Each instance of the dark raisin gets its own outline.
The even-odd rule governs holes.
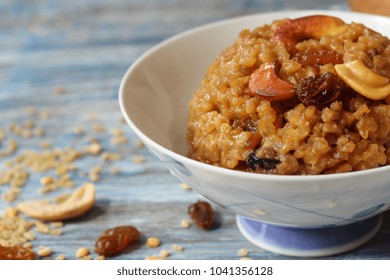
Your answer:
[[[302,80],[295,88],[294,91],[300,101],[306,106],[313,105],[320,109],[321,109],[329,105],[340,97],[342,91],[346,89],[347,87],[344,81],[336,75],[328,72],[323,74],[317,75],[312,76]]]
[[[95,247],[95,252],[100,255],[109,256],[117,254],[121,252],[128,246],[139,239],[140,235],[139,231],[135,227],[131,226],[121,226],[115,227],[107,230],[96,240]]]
[[[214,211],[210,204],[207,202],[203,201],[199,201],[190,205],[188,208],[188,213],[193,222],[199,227],[206,230],[211,228],[213,226],[214,222]]]
[[[35,254],[30,248],[26,248],[18,245],[9,247],[1,246],[0,244],[0,260],[34,260],[35,258]]]
[[[280,162],[280,160],[275,159],[261,158],[257,157],[255,153],[256,152],[253,152],[249,154],[247,161],[247,163],[250,169],[255,171],[256,170],[259,168],[265,169],[266,170],[275,169]]]
[[[337,64],[342,64],[343,62],[343,56],[338,53],[334,51],[330,50],[322,50],[318,51],[308,50],[309,51],[300,52],[294,55],[292,59],[298,62],[303,66],[301,67],[313,67],[318,70],[319,70],[319,66],[325,65],[330,63],[334,65]]]

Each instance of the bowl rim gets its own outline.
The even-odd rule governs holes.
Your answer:
[[[148,146],[165,154],[179,162],[183,162],[190,166],[227,176],[246,178],[250,180],[256,180],[260,179],[274,181],[292,181],[297,182],[309,180],[336,180],[359,176],[373,175],[388,171],[390,174],[390,165],[363,170],[340,173],[326,174],[290,175],[270,174],[254,173],[230,169],[201,162],[175,152],[161,145],[150,138],[141,131],[132,121],[126,111],[124,103],[125,90],[126,84],[132,74],[143,62],[148,57],[157,52],[162,48],[180,39],[212,28],[231,23],[254,19],[258,17],[266,16],[276,18],[291,17],[296,17],[314,14],[323,14],[341,17],[356,16],[360,16],[374,20],[382,20],[387,21],[390,27],[390,17],[365,13],[346,11],[313,9],[315,10],[287,10],[252,14],[224,19],[204,24],[187,30],[174,35],[156,44],[147,50],[142,54],[129,66],[120,82],[118,99],[121,112],[127,123],[137,136]]]

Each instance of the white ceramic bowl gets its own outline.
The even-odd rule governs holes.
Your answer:
[[[342,18],[346,22],[360,22],[388,36],[390,35],[390,18],[345,12],[325,11],[289,11],[255,15],[231,19],[211,24],[185,32],[167,40],[151,49],[134,62],[123,78],[120,88],[120,106],[126,120],[130,126],[146,145],[174,174],[213,202],[237,214],[270,224],[303,228],[317,228],[344,225],[366,219],[376,215],[390,207],[390,166],[350,173],[329,175],[299,176],[263,175],[230,170],[209,165],[187,158],[186,127],[189,100],[193,92],[198,88],[207,68],[221,51],[233,42],[240,30],[265,24],[281,18],[293,18],[313,14],[328,14]]]

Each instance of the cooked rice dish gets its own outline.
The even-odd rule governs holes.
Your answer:
[[[318,15],[294,19],[282,19],[254,29],[241,31],[238,38],[220,54],[208,69],[199,89],[194,93],[189,106],[187,139],[191,158],[206,163],[230,169],[269,174],[294,175],[341,173],[379,167],[390,164],[390,42],[388,38],[358,23],[346,23],[335,17]]]

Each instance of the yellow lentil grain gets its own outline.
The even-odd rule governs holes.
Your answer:
[[[38,137],[42,137],[44,134],[44,130],[41,128],[35,128],[34,131],[34,136]]]
[[[47,111],[43,111],[39,112],[39,115],[42,120],[47,120],[51,117],[51,113]]]
[[[134,156],[133,158],[133,162],[136,163],[141,163],[145,162],[145,161],[144,157],[140,156]]]
[[[136,147],[139,149],[141,149],[145,147],[144,143],[139,139],[136,141]]]
[[[49,232],[50,235],[58,236],[62,235],[62,229],[51,229]]]
[[[37,251],[38,256],[42,257],[46,257],[52,254],[53,252],[49,247],[39,246],[38,249],[38,253]]]
[[[36,221],[35,224],[35,228],[37,232],[47,234],[50,232],[50,227],[46,224],[40,221]]]
[[[76,257],[78,258],[82,258],[88,255],[89,255],[89,249],[86,247],[80,247],[76,252]]]
[[[183,246],[177,244],[173,244],[172,246],[172,250],[179,252],[183,251],[184,250]]]
[[[60,95],[65,93],[65,88],[61,86],[57,86],[54,91],[56,95],[57,94]]]
[[[93,143],[92,143],[85,148],[85,151],[90,154],[95,155],[97,155],[101,153],[102,149],[101,145],[99,143],[95,142]]]
[[[93,132],[100,133],[104,133],[105,131],[105,129],[103,125],[99,123],[94,123],[96,124],[92,124],[91,128]]]
[[[32,241],[30,240],[35,240],[35,234],[33,232],[29,231],[23,233],[23,237],[26,238],[26,239]]]
[[[184,228],[189,228],[191,225],[190,221],[186,219],[182,219],[181,222],[181,227]]]
[[[167,260],[167,258],[165,257],[157,256],[151,255],[153,256],[149,256],[144,259],[146,260]]]
[[[118,153],[116,153],[106,152],[102,154],[101,157],[104,161],[110,161],[119,160],[123,158],[123,155],[122,155]]]
[[[59,254],[55,259],[56,260],[65,260],[65,256],[63,254]]]
[[[50,225],[50,227],[55,228],[59,228],[63,227],[63,222],[51,222]]]
[[[159,256],[162,257],[169,257],[170,256],[170,252],[168,250],[164,249],[160,251]]]
[[[116,175],[121,173],[121,169],[117,167],[113,167],[111,170],[111,174]]]
[[[246,248],[242,248],[237,251],[237,255],[241,257],[244,257],[248,255],[248,250]]]
[[[187,191],[191,191],[193,189],[186,183],[181,183],[180,186],[183,190]]]
[[[73,130],[74,134],[75,134],[79,136],[83,135],[84,133],[85,135],[85,130],[80,126],[76,126]]]
[[[146,242],[147,247],[152,248],[154,248],[160,246],[161,242],[159,238],[155,237],[149,237]]]
[[[50,176],[43,176],[45,177],[41,177],[40,180],[40,184],[44,186],[46,186],[54,182],[54,179]]]
[[[27,114],[30,115],[35,115],[37,113],[37,109],[33,107],[27,107],[26,110]]]
[[[27,242],[22,245],[24,248],[32,248],[33,246],[34,245],[30,242]]]

